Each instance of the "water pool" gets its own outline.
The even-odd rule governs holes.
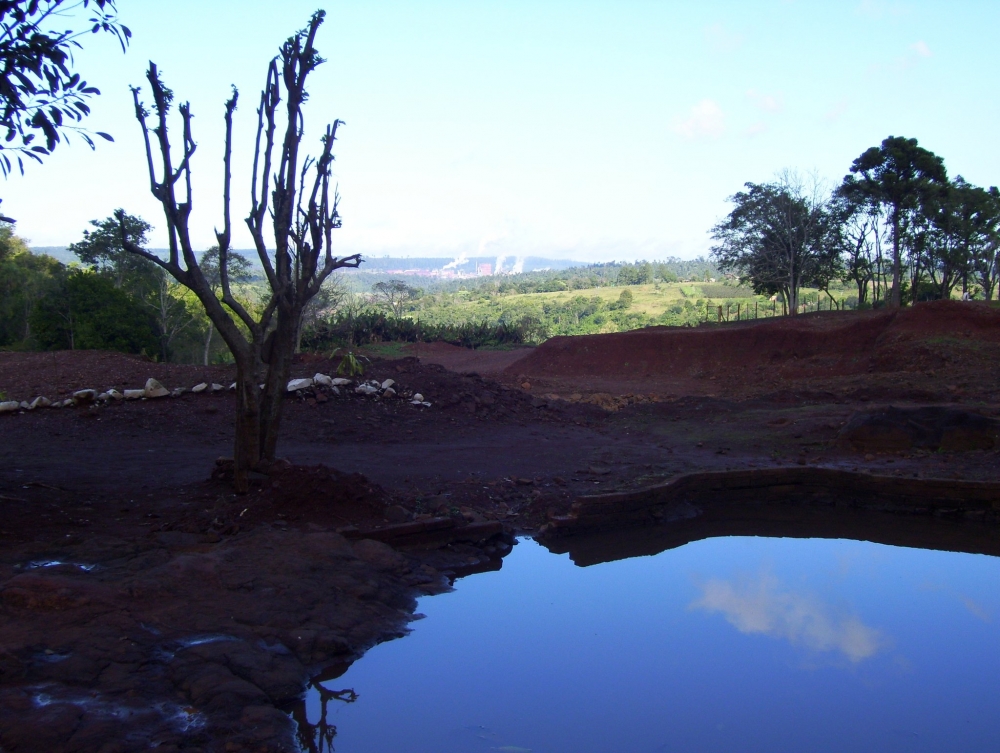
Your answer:
[[[408,637],[377,646],[325,688],[357,693],[354,702],[327,701],[326,720],[337,729],[333,739],[315,748],[350,753],[651,753],[655,751],[983,751],[1000,746],[1000,640],[1000,559],[989,556],[898,547],[848,540],[746,537],[711,538],[649,556],[581,567],[529,540],[522,540],[498,571],[459,580],[454,592],[420,600],[424,615]],[[306,717],[314,725],[321,717],[320,693],[313,689],[306,700]]]

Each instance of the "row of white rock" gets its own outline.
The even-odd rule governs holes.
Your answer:
[[[352,380],[344,378],[333,378],[317,372],[312,378],[292,379],[287,386],[288,392],[298,392],[320,386],[331,388],[335,393],[339,394],[339,387],[350,385]],[[381,382],[374,380],[359,383],[354,389],[355,393],[371,396],[379,395],[384,398],[396,397],[397,393],[395,388],[396,382],[392,379],[387,379]],[[425,401],[423,395],[415,392],[410,401],[414,405],[421,405],[429,407],[431,403]]]
[[[100,393],[93,389],[78,390],[69,398],[53,401],[43,396],[37,397],[30,401],[0,401],[0,414],[48,407],[59,408],[98,402],[176,397],[189,392],[196,394],[221,392],[227,389],[221,384],[202,382],[189,389],[185,388],[167,389],[157,379],[149,378],[143,389],[127,389],[120,392],[113,388]],[[311,378],[292,379],[287,386],[287,392],[295,393],[318,386],[327,387],[339,395],[341,387],[346,387],[354,382],[350,379],[330,376],[318,373]],[[358,384],[354,391],[367,396],[378,395],[387,398],[396,396],[395,381],[388,379],[381,383],[373,380]],[[424,401],[423,395],[415,393],[410,403],[429,407],[431,403]],[[237,386],[234,381],[227,390],[235,391]]]

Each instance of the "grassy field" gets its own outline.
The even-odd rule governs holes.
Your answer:
[[[728,304],[732,311],[731,318],[735,318],[738,303],[745,310],[756,302],[760,316],[770,315],[770,304],[764,296],[754,296],[749,289],[717,283],[673,283],[658,282],[641,285],[605,286],[585,289],[488,296],[475,296],[465,291],[446,297],[427,297],[409,317],[435,323],[531,316],[549,325],[553,334],[580,334],[594,332],[611,332],[654,324],[691,324],[717,317],[717,306],[722,305],[724,316]],[[620,300],[624,290],[632,295],[629,306],[621,306]],[[816,300],[816,291],[803,290],[806,299]]]
[[[659,317],[673,306],[682,305],[686,302],[694,304],[711,299],[720,302],[730,299],[743,301],[751,298],[752,292],[746,289],[715,284],[677,283],[655,283],[642,285],[612,286],[581,290],[508,296],[505,300],[511,303],[530,302],[564,305],[578,296],[599,297],[606,305],[617,302],[623,290],[629,290],[634,298],[628,311],[644,314],[652,318]],[[757,297],[761,301],[766,299]]]

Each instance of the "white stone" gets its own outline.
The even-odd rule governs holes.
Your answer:
[[[107,392],[102,392],[97,396],[97,400],[102,402],[106,401],[110,399],[110,397]]]
[[[384,389],[382,396],[388,398],[396,396],[396,392],[391,386]]]
[[[199,394],[207,390],[209,385],[204,382],[198,384],[191,388],[191,393]]]
[[[179,387],[181,388],[176,388],[170,392],[170,397],[175,398],[179,397],[187,392],[188,392],[187,388]]]
[[[334,383],[332,377],[321,373],[316,373],[313,378],[315,384],[328,387],[332,387]]]
[[[27,402],[22,400],[19,404],[20,408],[24,410],[30,410],[32,409],[31,405]]]
[[[212,392],[219,392],[225,390],[225,388],[223,385],[216,383],[212,383],[211,388],[210,388]],[[231,388],[231,389],[235,389],[235,382]]]
[[[49,399],[43,396],[39,396],[34,399],[30,404],[31,408],[49,407],[52,403]]]
[[[431,402],[425,401],[420,404],[426,407],[430,407],[432,405]]]
[[[115,400],[122,400],[123,396],[120,392],[113,388],[107,390],[106,394],[110,399]]]
[[[391,387],[395,384],[395,380],[391,379],[387,379],[382,382],[380,386],[383,390],[387,389]]]
[[[69,398],[61,401],[59,404],[62,407],[67,407],[74,406],[75,404],[74,400]]]
[[[148,398],[158,398],[167,396],[171,394],[171,392],[155,379],[149,378],[146,383],[144,390],[144,396]]]
[[[332,393],[336,395],[341,395],[340,390],[337,386],[333,386],[331,389]]]
[[[371,395],[377,393],[379,390],[379,388],[370,384],[360,384],[355,388],[355,392],[360,394]]]
[[[423,402],[424,398],[424,396],[420,393],[415,393],[411,399],[415,402]]]
[[[231,391],[235,391],[237,387],[237,383],[235,382],[234,382],[230,385],[229,390]]]
[[[346,378],[339,377],[332,380],[332,386],[346,386],[351,384],[353,380]]]
[[[78,402],[92,402],[97,396],[96,390],[92,389],[83,389],[73,393],[72,397]]]
[[[139,399],[145,397],[145,391],[140,389],[125,389],[123,395],[124,399],[128,400],[132,400]]]
[[[314,382],[313,379],[307,378],[302,378],[298,379],[289,380],[287,387],[287,392],[294,392],[312,387]]]
[[[0,403],[0,413],[12,412],[20,410],[20,403],[17,401],[4,401]]]

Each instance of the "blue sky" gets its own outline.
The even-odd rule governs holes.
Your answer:
[[[336,149],[344,226],[336,236],[340,252],[379,255],[547,255],[591,261],[698,256],[710,247],[709,228],[727,212],[726,198],[748,181],[766,181],[784,167],[816,172],[833,184],[841,179],[855,157],[890,134],[913,137],[945,159],[949,172],[981,185],[1000,184],[1000,156],[997,146],[1000,3],[766,0],[687,2],[620,0],[614,2],[369,0],[331,3],[317,45],[329,62],[316,72],[307,109],[307,140],[335,117],[345,121]],[[154,224],[153,245],[164,245],[162,213],[148,192],[140,132],[132,116],[128,85],[142,82],[147,61],[154,60],[179,99],[192,102],[196,142],[194,239],[206,248],[220,219],[222,108],[232,83],[242,91],[235,140],[234,218],[246,216],[255,103],[268,61],[284,38],[305,24],[317,1],[119,0],[119,14],[135,35],[125,56],[110,39],[88,38],[77,68],[102,91],[88,125],[116,137],[93,153],[79,142],[0,187],[4,212],[19,219],[17,231],[37,246],[68,244],[80,238],[90,219],[106,217],[119,205]],[[237,246],[251,245],[244,231],[234,239]]]

